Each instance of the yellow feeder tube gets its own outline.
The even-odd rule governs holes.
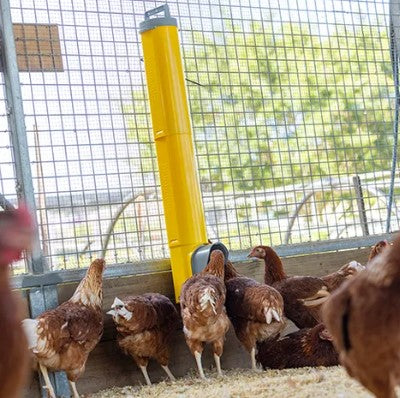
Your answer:
[[[178,302],[181,286],[192,275],[191,262],[191,256],[194,250],[201,245],[207,243],[207,238],[203,205],[201,195],[193,142],[190,118],[182,64],[176,19],[170,17],[168,7],[165,5],[145,13],[145,20],[140,25],[152,120],[157,156],[170,254],[175,293]],[[162,11],[166,12],[164,17],[149,18]]]

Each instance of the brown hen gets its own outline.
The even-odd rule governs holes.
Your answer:
[[[264,369],[269,368],[276,369],[323,366],[333,366],[339,363],[338,355],[332,343],[332,339],[322,323],[312,328],[305,328],[289,334],[281,338],[270,339],[257,344],[257,361],[261,364]]]
[[[37,363],[45,381],[47,389],[51,398],[55,398],[55,394],[48,375],[48,369],[55,371],[65,371],[75,398],[79,397],[75,383],[78,378],[83,374],[88,356],[100,340],[103,332],[103,325],[102,302],[103,298],[102,285],[102,279],[105,262],[101,259],[96,259],[90,266],[84,278],[78,286],[73,296],[67,301],[56,308],[45,312],[35,319],[24,319],[23,324],[28,337],[29,347]]]
[[[283,300],[281,294],[275,289],[269,286],[261,284],[254,280],[243,276],[238,273],[232,264],[228,261],[226,265],[225,274],[225,283],[227,291],[226,304],[227,313],[234,327],[236,335],[239,340],[251,355],[252,370],[256,370],[256,343],[273,337],[279,334],[285,328],[285,322],[283,316]]]
[[[175,307],[167,297],[157,293],[147,293],[139,296],[131,296],[127,297],[122,300],[115,298],[111,311],[107,312],[112,316],[118,332],[117,340],[118,344],[122,350],[133,358],[143,374],[148,385],[152,385],[147,370],[147,366],[150,358],[155,358],[167,374],[171,381],[175,380],[168,366],[169,362],[171,338],[173,334],[177,329],[179,324],[179,316]]]
[[[25,208],[22,207],[17,210],[0,211],[0,328],[1,332],[0,347],[0,397],[17,398],[21,396],[22,390],[26,379],[29,366],[29,355],[27,343],[25,335],[21,325],[22,315],[20,310],[21,304],[17,296],[12,292],[9,279],[9,265],[14,261],[20,259],[22,251],[30,247],[33,234],[32,222],[29,213]]]
[[[320,277],[325,283],[328,288],[329,292],[332,292],[338,288],[347,280],[352,278],[358,274],[366,269],[366,267],[356,261],[352,261],[347,264],[343,265],[339,270],[327,275]]]
[[[289,276],[285,273],[281,259],[278,255],[271,247],[265,246],[257,246],[250,252],[249,257],[255,257],[264,260],[265,266],[264,283],[274,287],[283,296],[286,317],[293,321],[297,327],[301,329],[315,326],[321,322],[321,304],[326,301],[329,296],[331,291],[335,290],[340,284],[360,271],[364,269],[361,265],[355,262],[350,263],[334,273],[323,277],[301,276]]]
[[[195,357],[199,373],[201,378],[205,378],[202,366],[201,359],[203,348],[205,343],[213,343],[214,357],[219,376],[221,373],[220,358],[223,352],[224,340],[229,327],[229,320],[227,316],[225,307],[226,291],[224,280],[224,255],[220,250],[215,250],[211,253],[209,263],[203,271],[191,277],[183,284],[180,297],[181,311],[184,329],[185,338],[188,346],[192,353]]]
[[[340,362],[345,366],[350,376],[354,377],[379,398],[396,398],[394,387],[400,383],[400,237],[394,243],[371,261],[366,271],[343,286],[329,298],[323,308],[323,318],[327,328],[332,335],[334,343],[339,353]]]
[[[379,254],[386,248],[391,244],[386,240],[384,240],[377,242],[374,246],[373,245],[369,254],[368,261],[369,262],[375,257]]]

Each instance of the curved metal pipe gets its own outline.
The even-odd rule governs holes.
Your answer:
[[[284,244],[288,244],[290,240],[293,228],[295,221],[299,214],[301,210],[308,200],[316,193],[320,191],[320,189],[314,189],[305,195],[302,200],[297,206],[289,221],[287,232],[286,232]],[[385,196],[380,190],[372,188],[365,186],[364,189],[369,192],[373,195],[377,197],[377,199],[383,201],[386,205],[387,203]],[[397,217],[399,217],[399,213],[396,202],[393,200],[391,208],[391,213],[394,212]],[[329,189],[332,190],[339,185],[339,183],[331,182]],[[352,189],[349,185],[349,190]]]
[[[112,231],[114,230],[116,224],[128,206],[133,203],[137,200],[137,198],[141,196],[146,197],[146,194],[142,193],[134,195],[125,202],[122,205],[117,211],[114,216],[107,229],[106,235],[102,245],[102,249],[101,254],[102,258],[105,258],[109,242],[111,238]],[[153,194],[154,192],[150,193]]]

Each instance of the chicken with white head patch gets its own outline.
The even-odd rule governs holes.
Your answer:
[[[112,316],[118,333],[117,338],[117,343],[124,353],[131,356],[141,370],[146,381],[147,385],[152,385],[147,370],[147,366],[150,358],[155,358],[164,370],[171,381],[175,379],[169,368],[169,364],[171,340],[173,333],[179,328],[179,315],[173,303],[166,297],[157,293],[147,293],[142,295],[126,297],[122,300],[116,297],[108,314]]]

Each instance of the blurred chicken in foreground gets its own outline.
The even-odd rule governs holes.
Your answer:
[[[51,398],[56,397],[48,375],[48,369],[55,371],[65,371],[75,398],[79,397],[75,383],[78,378],[83,374],[88,356],[100,340],[103,332],[103,324],[102,303],[103,299],[102,280],[105,263],[101,258],[92,262],[85,276],[78,286],[73,296],[67,301],[56,308],[45,312],[35,319],[24,319],[23,325],[28,338],[29,347],[37,363],[45,381],[48,392]]]
[[[0,347],[0,397],[15,398],[20,397],[27,373],[28,369],[29,356],[26,339],[21,324],[22,315],[20,309],[20,304],[18,300],[11,290],[9,279],[9,265],[14,261],[20,259],[22,251],[29,248],[33,235],[33,226],[31,216],[25,207],[20,207],[19,209],[0,212],[0,328],[1,332]]]
[[[395,398],[395,387],[400,381],[400,236],[393,244],[382,251],[380,255],[373,258],[368,265],[367,270],[347,283],[330,297],[323,307],[323,317],[326,327],[333,337],[334,344],[338,351],[340,361],[346,368],[350,376],[354,377],[379,398]]]
[[[368,262],[369,262],[379,254],[382,253],[383,250],[391,245],[387,240],[384,240],[377,242],[374,246],[373,245],[369,254]]]

